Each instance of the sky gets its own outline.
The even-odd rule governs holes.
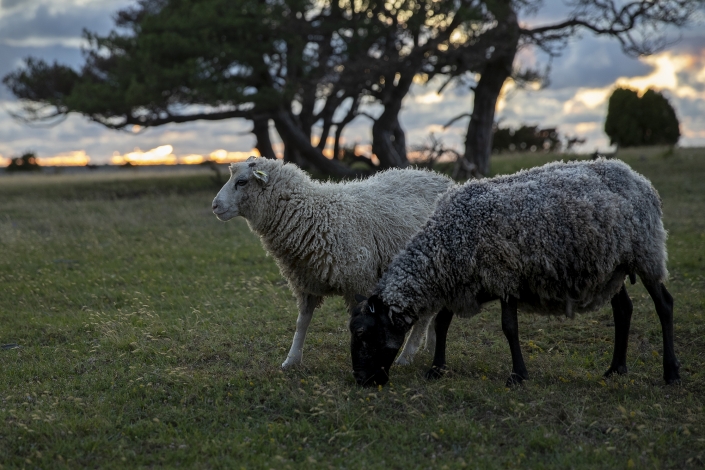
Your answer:
[[[557,128],[561,134],[584,137],[587,141],[578,152],[610,151],[603,127],[609,95],[618,86],[628,86],[643,91],[650,87],[663,92],[675,109],[681,123],[681,146],[705,146],[705,21],[702,13],[695,15],[689,28],[668,34],[675,42],[655,55],[637,58],[626,57],[616,41],[584,34],[570,41],[560,56],[550,62],[549,84],[541,90],[519,89],[507,84],[498,104],[496,117],[503,126],[526,124]],[[9,163],[9,158],[30,150],[39,155],[41,164],[99,164],[141,160],[156,162],[197,162],[207,157],[222,161],[242,158],[252,153],[254,139],[249,132],[251,124],[242,120],[177,124],[134,132],[109,130],[78,115],[72,115],[59,124],[51,127],[24,124],[13,119],[9,113],[18,103],[4,85],[0,85],[0,165]],[[32,56],[78,68],[82,62],[83,28],[103,35],[113,28],[112,14],[119,9],[135,3],[127,0],[0,0],[0,77],[20,67],[25,57]],[[452,87],[439,96],[431,85],[426,87],[415,86],[405,100],[401,118],[409,146],[423,144],[432,132],[448,146],[461,152],[468,119],[461,119],[449,128],[442,127],[451,119],[472,110],[473,94],[466,86]],[[369,150],[371,126],[368,118],[360,117],[345,130],[346,144],[358,144],[361,152]],[[539,25],[560,14],[560,0],[546,0],[545,7],[535,16],[522,19]],[[544,68],[548,63],[547,58],[532,50],[523,50],[517,63]]]

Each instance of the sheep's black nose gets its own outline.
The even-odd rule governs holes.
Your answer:
[[[216,211],[219,207],[218,203],[215,201],[213,201],[212,206],[213,211]]]

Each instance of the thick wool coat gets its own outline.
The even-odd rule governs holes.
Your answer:
[[[627,275],[638,274],[643,280],[662,281],[667,277],[666,233],[663,226],[660,197],[648,180],[620,161],[603,159],[589,162],[553,163],[507,176],[471,181],[447,192],[424,227],[394,260],[375,290],[395,315],[425,316],[445,306],[461,316],[469,316],[480,312],[477,297],[480,292],[505,299],[511,296],[518,298],[518,308],[542,313],[567,315],[599,308],[619,290]]]
[[[307,293],[322,297],[336,295],[345,297],[349,305],[355,304],[354,294],[368,294],[393,258],[406,244],[433,212],[438,197],[454,184],[450,178],[430,171],[407,169],[394,169],[381,172],[367,179],[342,182],[321,182],[313,180],[297,166],[280,161],[259,158],[254,169],[246,162],[232,165],[233,181],[241,174],[255,170],[265,172],[269,179],[266,185],[249,185],[241,189],[243,193],[239,205],[239,214],[245,217],[252,231],[259,235],[265,248],[274,258],[295,294]]]

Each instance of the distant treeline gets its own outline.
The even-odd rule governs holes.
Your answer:
[[[578,137],[565,136],[562,138],[556,128],[540,128],[536,125],[532,126],[527,125],[523,125],[518,128],[494,126],[492,151],[496,153],[520,151],[543,152],[556,152],[562,150],[570,151],[574,146],[584,144],[586,139]]]

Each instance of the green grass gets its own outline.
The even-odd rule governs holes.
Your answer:
[[[684,384],[668,387],[662,383],[660,324],[642,285],[628,286],[635,306],[628,357],[630,374],[603,381],[601,376],[611,360],[613,325],[609,308],[571,320],[520,314],[520,334],[531,381],[513,391],[503,387],[511,363],[496,304],[474,319],[454,321],[449,335],[448,362],[452,371],[439,382],[427,382],[422,377],[432,358],[422,352],[411,367],[393,367],[391,384],[381,389],[360,389],[352,381],[346,313],[340,299],[329,299],[313,318],[304,355],[305,367],[285,372],[278,370],[292,340],[297,306],[275,266],[242,219],[222,224],[210,213],[210,203],[217,190],[204,170],[179,175],[16,176],[0,179],[0,344],[18,343],[20,348],[0,350],[0,468],[134,468],[159,467],[232,468],[599,468],[696,468],[705,465],[705,261],[705,151],[684,149],[674,152],[637,150],[623,156],[628,163],[651,179],[663,198],[672,276],[667,285],[675,299],[675,343]],[[533,155],[494,157],[492,170],[503,174],[557,157]]]

